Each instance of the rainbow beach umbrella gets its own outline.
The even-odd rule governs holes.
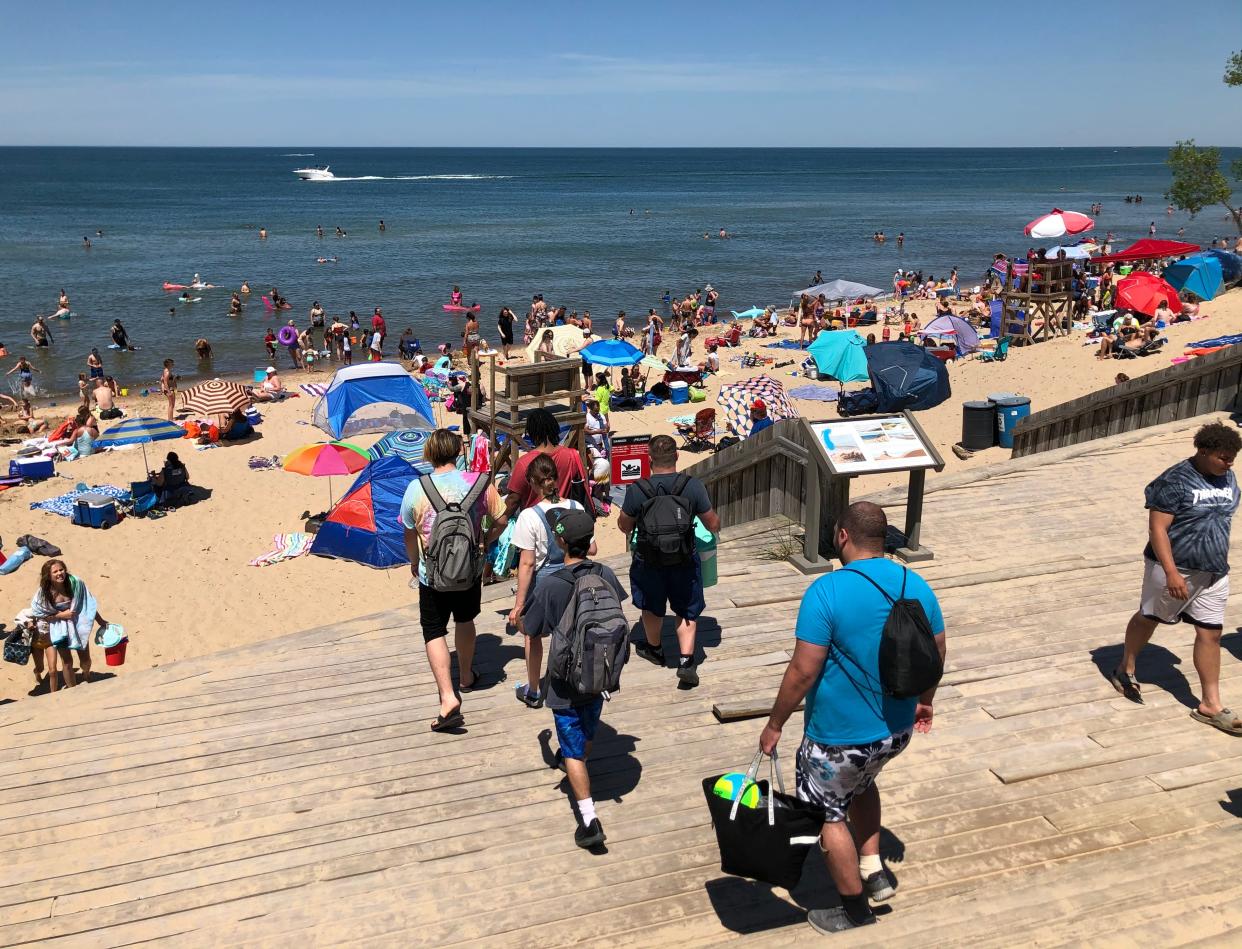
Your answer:
[[[282,464],[283,470],[307,476],[329,478],[329,508],[332,504],[332,494],[331,477],[335,475],[348,475],[360,472],[372,459],[366,450],[346,442],[329,442],[308,444],[295,449],[286,456]]]

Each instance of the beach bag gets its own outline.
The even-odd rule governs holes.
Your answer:
[[[552,633],[549,651],[549,676],[568,683],[576,692],[586,695],[602,695],[607,701],[611,693],[619,689],[621,672],[629,657],[628,625],[615,590],[603,577],[598,565],[590,564],[587,570],[565,568],[552,575],[573,584],[569,603]]]
[[[659,567],[681,566],[690,563],[694,552],[694,513],[691,500],[681,494],[690,480],[686,474],[679,474],[669,493],[655,487],[649,479],[640,479],[635,485],[644,497],[637,519],[637,550],[646,564]]]
[[[892,698],[906,699],[918,696],[938,685],[943,673],[943,663],[928,618],[920,601],[904,597],[908,572],[904,567],[901,592],[895,600],[880,585],[859,570],[842,569],[862,577],[874,586],[890,604],[890,611],[882,630],[879,654],[880,683],[884,693]],[[839,651],[856,666],[862,667],[838,647]]]
[[[47,541],[34,535],[20,535],[16,541],[17,545],[26,547],[34,554],[46,557],[60,557],[62,553],[61,549]]]
[[[837,404],[838,412],[841,417],[848,417],[869,414],[879,411],[880,405],[878,396],[874,389],[867,388],[851,393],[842,393]]]
[[[764,752],[758,751],[746,773],[746,780],[738,784],[735,796],[731,799],[715,794],[715,784],[723,775],[703,778],[702,785],[720,851],[722,872],[792,889],[799,883],[808,852],[816,844],[824,821],[823,813],[813,805],[785,793],[775,752],[771,758],[769,780],[757,782],[761,797],[758,807],[740,807],[745,789],[755,780]],[[773,781],[780,790],[773,792]]]
[[[28,629],[20,627],[10,632],[4,639],[3,652],[4,661],[20,665],[25,665],[30,657],[33,639],[33,633]]]
[[[689,388],[689,401],[692,403],[700,403],[705,401],[707,397],[706,389],[693,386]]]
[[[485,558],[474,522],[469,513],[490,484],[490,475],[480,474],[461,502],[446,503],[436,488],[430,475],[422,476],[419,481],[436,514],[430,537],[424,552],[428,584],[438,592],[450,592],[470,589],[482,576]]]

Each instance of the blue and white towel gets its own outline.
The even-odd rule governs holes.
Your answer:
[[[128,501],[131,497],[131,491],[109,485],[102,485],[91,487],[81,487],[66,494],[38,502],[32,502],[30,506],[32,510],[41,510],[67,517],[71,516],[76,500],[84,494],[90,493],[103,494],[113,498],[118,501]]]

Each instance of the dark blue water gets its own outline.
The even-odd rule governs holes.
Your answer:
[[[261,338],[273,321],[258,298],[274,284],[292,303],[300,326],[316,298],[334,315],[356,310],[362,318],[382,304],[392,334],[412,325],[426,344],[460,340],[460,320],[440,310],[454,283],[483,307],[483,329],[494,340],[494,315],[503,303],[523,314],[533,292],[542,292],[550,302],[611,317],[618,308],[645,313],[667,287],[678,293],[713,282],[731,308],[785,301],[816,272],[887,286],[897,265],[943,274],[956,265],[966,281],[982,273],[995,251],[1025,251],[1024,223],[1055,205],[1084,210],[1097,199],[1106,206],[1098,224],[1126,239],[1144,236],[1151,219],[1164,237],[1184,223],[1187,239],[1206,240],[1226,230],[1220,208],[1189,221],[1180,213],[1166,218],[1162,193],[1169,182],[1162,149],[835,150],[657,150],[0,148],[0,338],[13,353],[31,352],[28,328],[36,313],[51,314],[61,286],[69,292],[75,317],[52,322],[56,345],[33,356],[43,389],[72,390],[91,345],[106,346],[111,319],[121,316],[141,352],[105,354],[105,368],[127,386],[154,383],[163,357],[174,357],[183,375],[245,371],[265,363]],[[195,271],[219,287],[171,318],[163,281],[188,282]],[[311,184],[294,179],[292,168],[325,163],[350,180]],[[241,319],[227,317],[228,294],[246,278],[255,290]],[[199,335],[212,340],[214,364],[199,366],[191,345]],[[907,235],[904,250],[869,240],[876,229]],[[1143,193],[1144,205],[1123,204],[1127,193]],[[724,242],[714,237],[721,226],[736,236]],[[337,264],[317,265],[318,256],[338,256]]]

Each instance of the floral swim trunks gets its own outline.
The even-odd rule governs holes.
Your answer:
[[[822,809],[828,822],[842,822],[854,797],[870,788],[885,765],[905,749],[912,737],[912,728],[884,739],[860,745],[825,746],[805,736],[796,757],[796,779],[797,797]]]

